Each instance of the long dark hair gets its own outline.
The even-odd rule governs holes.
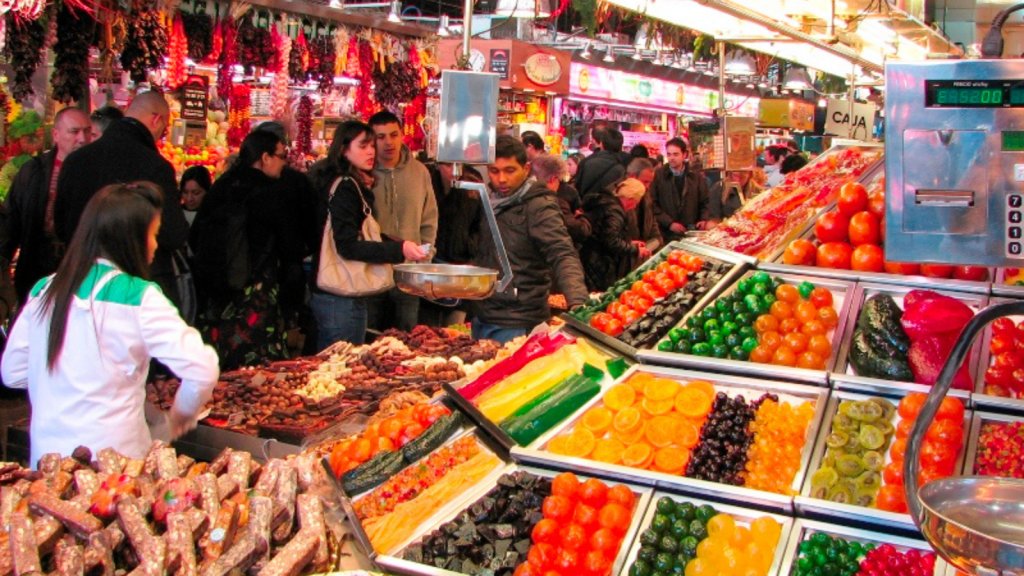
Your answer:
[[[374,134],[371,126],[359,120],[350,120],[339,124],[334,133],[332,141],[327,154],[327,174],[332,181],[339,176],[351,176],[361,183],[366,174],[351,164],[345,156],[345,151],[357,140],[365,134],[373,138]]]
[[[63,348],[68,313],[74,296],[99,257],[111,260],[123,273],[142,278],[149,278],[149,265],[147,256],[148,232],[154,218],[159,215],[163,204],[163,195],[158,185],[149,182],[142,181],[129,184],[113,184],[100,189],[87,204],[66,253],[42,299],[40,318],[48,311],[52,312],[48,340],[47,365],[49,370],[53,370]]]
[[[252,167],[257,161],[261,160],[264,153],[271,155],[275,154],[277,150],[277,145],[284,143],[279,136],[270,131],[262,130],[254,130],[247,135],[241,143],[237,159],[232,168],[248,167]]]

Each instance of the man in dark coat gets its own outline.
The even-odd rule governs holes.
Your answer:
[[[625,167],[620,156],[622,150],[623,136],[618,130],[607,128],[595,128],[592,133],[592,137],[595,143],[599,148],[579,164],[575,182],[576,188],[584,200],[590,193],[597,193],[608,188],[612,184],[622,179],[625,174]]]
[[[5,269],[17,249],[21,250],[15,272],[14,283],[19,305],[24,303],[32,286],[40,279],[55,272],[63,253],[63,248],[54,231],[54,206],[57,178],[68,155],[91,141],[91,126],[89,116],[77,108],[67,107],[55,114],[53,135],[54,148],[29,160],[17,173],[4,206],[0,237],[0,261]]]
[[[475,303],[476,316],[472,328],[474,338],[489,338],[504,342],[528,333],[532,328],[550,318],[548,299],[553,274],[570,308],[583,303],[587,297],[582,266],[568,233],[555,197],[544,184],[529,180],[530,167],[522,142],[510,136],[499,136],[496,142],[494,162],[488,166],[490,185],[490,198],[514,277],[507,290]],[[496,249],[490,233],[481,233],[480,251],[475,261],[480,266],[500,270]]]
[[[169,108],[163,96],[156,92],[143,92],[136,96],[126,110],[125,117],[112,123],[98,140],[69,155],[60,173],[55,204],[55,227],[58,238],[66,244],[71,239],[86,205],[95,193],[106,185],[144,180],[156,183],[164,194],[161,225],[158,236],[159,247],[151,267],[151,278],[159,284],[165,295],[181,309],[182,303],[177,287],[172,257],[175,251],[184,247],[188,238],[189,228],[180,203],[180,196],[173,167],[158,151],[157,143],[166,132],[169,121]]]
[[[706,214],[709,196],[708,185],[705,177],[697,171],[688,166],[687,159],[689,155],[686,142],[679,138],[672,138],[666,144],[666,165],[657,168],[650,190],[654,213],[664,239],[669,241],[681,238],[687,230],[698,228],[702,214]]]

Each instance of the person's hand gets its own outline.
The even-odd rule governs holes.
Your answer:
[[[708,231],[706,230],[711,230],[718,226],[720,220],[705,220],[707,221],[702,221],[697,224],[698,229]]]
[[[197,423],[196,418],[192,415],[185,414],[179,411],[176,405],[168,411],[167,416],[171,434],[171,439],[177,439],[196,427]]]
[[[677,234],[682,234],[686,232],[686,227],[682,224],[678,222],[673,222],[670,226],[670,231]]]
[[[646,242],[639,240],[635,240],[631,242],[637,247],[638,252],[638,256],[641,260],[645,260],[651,257],[652,253],[646,246]]]
[[[429,256],[429,252],[422,250],[419,244],[407,240],[403,242],[402,249],[405,260],[416,262],[426,260]]]

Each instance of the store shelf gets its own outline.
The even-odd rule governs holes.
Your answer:
[[[836,364],[839,357],[840,340],[845,333],[849,310],[855,286],[853,282],[818,276],[797,275],[781,273],[770,274],[788,284],[798,285],[806,281],[831,290],[833,297],[833,303],[838,315],[839,323],[831,333],[832,352],[824,370],[815,370],[776,365],[699,356],[673,352],[664,352],[656,350],[640,350],[638,357],[642,363],[701,370],[719,373],[727,373],[785,380],[821,386],[828,386],[828,374]],[[755,271],[751,269],[730,286],[720,293],[719,297],[726,296],[736,291],[739,281],[753,275]],[[699,315],[703,309],[715,302],[707,301],[704,305],[689,312],[677,326],[685,326],[686,320],[692,316]]]
[[[804,481],[800,494],[794,501],[797,514],[804,517],[825,517],[847,522],[855,522],[910,534],[920,534],[910,515],[880,510],[876,508],[836,502],[813,497],[811,483],[812,475],[821,467],[827,448],[826,439],[832,432],[833,421],[837,415],[840,402],[844,400],[869,400],[870,395],[844,391],[832,391],[819,431],[813,454],[804,476]],[[954,469],[954,475],[963,469],[967,449],[969,425],[972,417],[971,410],[966,410],[964,418],[964,439],[959,451]],[[884,460],[885,466],[892,461],[889,450],[896,435],[893,431],[893,435],[885,445]],[[896,407],[906,393],[894,393],[884,398],[889,401]],[[899,413],[894,413],[890,422],[894,430],[899,421]]]
[[[788,576],[792,573],[799,555],[799,549],[800,543],[806,540],[816,533],[825,533],[831,536],[876,545],[889,544],[901,551],[912,549],[935,552],[926,541],[918,539],[901,537],[875,531],[822,522],[801,519],[797,519],[793,525],[782,563],[778,572],[778,576]],[[934,576],[953,576],[957,573],[940,557],[936,561]]]
[[[546,448],[553,438],[570,431],[581,422],[581,417],[589,408],[602,404],[606,388],[573,416],[541,436],[528,447],[514,447],[511,452],[512,458],[523,463],[574,470],[601,477],[655,487],[659,489],[723,501],[751,505],[788,513],[793,511],[793,496],[696,479],[667,473],[553,453]],[[826,409],[829,392],[826,388],[781,382],[777,380],[753,379],[727,375],[714,375],[654,366],[640,365],[633,368],[622,376],[615,384],[625,383],[635,374],[643,373],[675,380],[683,383],[695,380],[711,381],[717,390],[733,397],[741,395],[751,401],[766,393],[778,394],[780,402],[795,404],[813,402],[815,411],[807,429],[799,467],[790,485],[793,494],[800,491]]]
[[[650,503],[640,523],[637,533],[641,534],[650,527],[654,517],[658,513],[656,505],[659,500],[664,497],[670,498],[677,503],[688,502],[696,506],[711,505],[720,513],[730,514],[737,521],[737,525],[748,526],[750,521],[760,517],[771,517],[782,525],[779,540],[773,552],[773,560],[767,574],[777,574],[782,565],[793,525],[795,520],[789,516],[758,511],[753,509],[689,497],[680,496],[659,491],[655,491],[650,498]],[[622,576],[629,574],[629,570],[636,560],[641,547],[639,538],[634,538],[620,571],[614,572]]]
[[[662,261],[673,251],[682,250],[728,268],[722,278],[706,293],[694,303],[693,308],[701,307],[714,298],[727,286],[757,262],[753,258],[724,250],[687,241],[675,241],[668,244],[639,267],[637,271],[643,271],[653,267],[656,262]],[[612,350],[632,360],[637,358],[638,350],[621,339],[606,334],[594,328],[571,313],[566,313],[559,317],[574,330]],[[641,322],[646,318],[642,316],[635,322]]]
[[[945,290],[943,280],[927,280],[929,281],[905,283],[899,286],[884,284],[862,283],[858,284],[852,296],[837,358],[829,378],[835,388],[850,390],[860,390],[873,393],[885,394],[890,392],[901,395],[914,391],[927,393],[932,387],[908,382],[893,381],[857,375],[849,361],[850,350],[854,332],[862,306],[874,294],[888,294],[903,309],[903,297],[912,290],[918,288],[932,290],[941,294],[955,298],[965,303],[976,313],[988,304],[987,285],[979,285],[968,291],[955,291]],[[967,368],[973,382],[978,382],[979,360],[982,350],[981,342],[976,342]],[[953,389],[949,393],[960,398],[969,397],[969,391],[960,391]]]
[[[503,475],[522,470],[541,477],[553,478],[558,472],[540,468],[511,464],[501,468],[467,491],[460,497],[442,508],[426,522],[417,529],[415,535],[401,545],[378,556],[374,559],[377,564],[393,573],[427,576],[454,575],[458,573],[405,560],[402,555],[406,548],[418,542],[428,534],[454,519],[463,511],[482,498],[497,485],[497,480]],[[620,573],[625,562],[628,550],[635,538],[650,502],[653,490],[648,487],[626,483],[637,497],[630,524],[626,531],[621,545],[613,564],[612,573]],[[587,478],[581,477],[581,482]]]
[[[993,296],[1007,298],[1015,298],[1017,299],[1024,298],[1024,286],[1019,286],[1006,284],[1007,268],[999,268],[991,287],[991,292]]]
[[[1017,414],[1024,415],[1024,398],[1014,398],[991,393],[986,381],[986,371],[993,364],[994,359],[991,353],[991,343],[993,335],[991,322],[985,328],[979,341],[980,351],[974,389],[972,396],[972,400],[979,409],[1001,411]],[[1015,300],[1004,298],[992,298],[989,303],[991,305],[1010,302]],[[1007,316],[1016,324],[1024,321],[1024,316]]]

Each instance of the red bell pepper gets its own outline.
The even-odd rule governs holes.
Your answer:
[[[904,313],[901,319],[902,326],[910,339],[914,341],[928,336],[950,334],[955,337],[974,315],[973,310],[961,301],[951,297],[932,292],[915,290],[907,294],[904,300]]]

